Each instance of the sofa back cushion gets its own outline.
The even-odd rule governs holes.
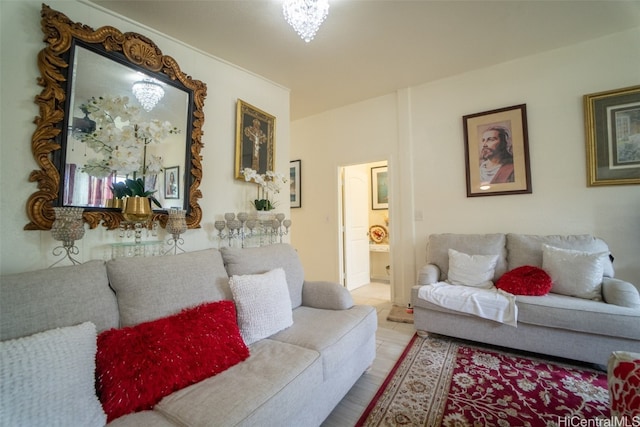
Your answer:
[[[505,243],[505,234],[459,234],[445,233],[443,234],[433,234],[429,236],[427,247],[427,263],[437,265],[441,272],[439,280],[443,281],[448,278],[449,260],[448,250],[451,249],[470,255],[496,255],[498,256],[492,281],[496,281],[505,272],[507,267]]]
[[[220,252],[214,248],[171,256],[140,258],[117,258],[107,262],[107,270],[110,283],[116,294],[120,316],[120,326],[130,326],[178,313],[183,309],[207,302],[233,299],[228,283],[228,277],[224,268]]]
[[[96,325],[97,330],[101,331],[118,326],[118,309],[115,295],[110,288],[104,261],[95,260],[80,265],[59,267],[3,276],[0,280],[0,340],[5,340],[25,336],[59,327],[71,326],[89,321]]]
[[[296,251],[291,245],[285,244],[275,244],[267,246],[241,249],[233,248],[221,248],[221,250],[227,272],[229,276],[238,276],[252,274],[263,274],[278,268],[282,268],[285,272],[292,308],[300,307],[302,300],[302,288],[304,280],[304,273],[300,259]]]
[[[609,248],[606,242],[601,239],[588,235],[528,235],[509,233],[507,236],[508,269],[511,270],[524,265],[529,265],[538,267],[542,267],[543,261],[543,244],[557,248],[594,253],[609,252]],[[608,258],[603,261],[603,275],[607,277],[614,277],[614,270],[611,260]]]

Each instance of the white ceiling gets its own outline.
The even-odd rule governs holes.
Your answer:
[[[330,0],[329,15],[313,41],[305,43],[282,18],[281,0],[160,0],[90,0],[100,5],[291,89],[291,120],[297,119],[408,87],[456,74],[640,26],[640,0],[506,0],[501,1],[369,0]],[[210,96],[214,96],[213,82],[207,82]]]

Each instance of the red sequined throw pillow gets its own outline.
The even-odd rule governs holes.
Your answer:
[[[249,357],[249,351],[241,337],[237,324],[235,307],[232,301],[218,301],[183,310],[178,314],[129,327],[104,331],[98,336],[96,362],[97,391],[109,422],[125,414],[150,409],[166,395],[221,372]]]
[[[505,273],[500,277],[496,283],[496,287],[506,292],[516,295],[540,296],[548,294],[551,289],[552,285],[552,279],[545,271],[540,268],[533,266],[521,266]]]

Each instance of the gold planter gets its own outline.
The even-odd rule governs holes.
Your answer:
[[[113,208],[122,209],[123,207],[123,199],[117,198],[113,198],[111,199],[107,199],[105,202],[105,207],[108,208]]]
[[[149,198],[136,196],[134,197],[127,197],[123,199],[123,205],[122,212],[125,219],[129,221],[141,221],[148,220],[152,215],[151,202]]]

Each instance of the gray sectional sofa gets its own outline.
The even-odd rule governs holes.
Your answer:
[[[215,250],[210,249],[173,256],[145,258],[121,258],[108,261],[91,261],[81,265],[29,272],[2,277],[0,292],[0,338],[4,344],[20,342],[17,338],[92,321],[97,332],[138,324],[167,316],[207,301],[233,300],[229,277],[264,273],[277,268],[283,268],[291,301],[293,325],[249,345],[250,357],[216,375],[171,393],[150,409],[122,416],[110,422],[109,426],[295,426],[319,425],[371,364],[375,356],[376,311],[373,307],[355,305],[346,289],[334,283],[305,281],[301,264],[296,252],[290,245],[281,244],[259,248]],[[21,402],[22,411],[40,411],[48,402]],[[68,405],[67,412],[90,411],[77,402],[63,401],[57,405]],[[17,368],[10,376],[26,375]],[[80,378],[84,382],[93,384],[94,378]],[[3,397],[15,392],[3,389]],[[5,363],[0,369],[13,369]],[[35,378],[35,382],[48,380]]]
[[[517,327],[445,308],[419,297],[420,287],[448,279],[449,249],[472,255],[499,255],[493,278],[495,284],[504,273],[523,266],[543,267],[543,245],[589,253],[609,253],[608,245],[602,240],[588,235],[547,236],[512,234],[435,234],[428,237],[426,264],[420,271],[417,285],[412,289],[412,299],[415,327],[419,330],[506,347],[604,365],[613,351],[640,352],[640,299],[637,288],[632,284],[613,278],[613,266],[610,257],[603,260],[603,274],[599,300],[580,298],[551,292],[543,296],[516,295],[517,315]]]

